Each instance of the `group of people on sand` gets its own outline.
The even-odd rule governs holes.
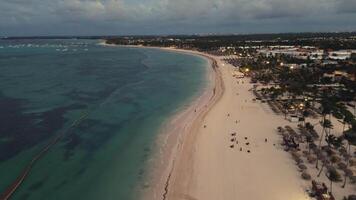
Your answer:
[[[229,139],[231,140],[229,141],[233,143],[230,145],[230,148],[233,148],[231,149],[235,148],[235,144],[236,146],[239,145],[239,141],[237,139],[237,134],[238,133],[234,132],[232,134],[231,132],[231,137],[233,138]],[[248,148],[250,144],[249,140],[248,142],[248,137],[244,137],[245,143],[246,148]],[[247,149],[247,153],[251,153],[251,150]],[[243,147],[241,146],[239,150],[242,151],[243,151]]]
[[[236,146],[239,145],[239,142],[237,138],[237,132],[233,132],[232,134],[231,132],[231,137],[230,141],[232,144],[231,143],[230,148],[233,148],[231,149],[235,148],[235,144]],[[248,142],[248,137],[243,138],[245,139],[245,145],[247,148],[250,144],[249,140]],[[236,124],[240,122],[240,120],[235,120],[235,122]],[[251,149],[250,151],[248,148],[247,153],[251,153]],[[243,151],[243,147],[240,147],[240,151]],[[228,112],[227,117],[230,117],[230,115]]]
[[[237,132],[233,132],[229,134],[232,136],[231,137],[230,141],[231,143],[230,148],[233,149],[234,149],[236,145],[237,147],[239,144],[239,139],[238,141],[237,137],[238,139]],[[241,145],[239,149],[241,151],[243,151],[243,145],[245,145],[247,149],[247,153],[251,153],[251,151],[248,147],[250,146],[250,142],[248,141],[248,137],[244,137],[244,142],[241,142],[242,147]],[[235,122],[236,124],[240,122],[240,120],[235,120]],[[265,143],[269,142],[268,141],[267,137],[266,139],[265,137]],[[227,116],[230,117],[230,115],[228,112]]]

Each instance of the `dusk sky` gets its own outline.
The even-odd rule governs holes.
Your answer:
[[[215,33],[219,34],[228,33],[312,32],[327,31],[356,31],[356,0],[0,0],[0,36],[60,35],[117,35],[138,34],[142,35],[151,34],[200,34]]]

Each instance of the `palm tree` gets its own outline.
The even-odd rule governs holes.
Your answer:
[[[332,147],[336,149],[336,150],[340,148],[342,146],[343,138],[344,137],[337,137],[334,135],[329,134],[325,139],[329,147]],[[318,177],[320,176],[323,170],[323,169],[328,162],[328,161],[325,156],[322,155],[320,161],[321,159],[323,164],[317,176]],[[335,163],[337,161],[333,159],[333,157],[330,159],[331,163]]]
[[[343,131],[344,133],[346,124],[349,124],[350,125],[354,119],[354,115],[349,111],[348,110],[344,110],[343,113],[344,117],[343,118]]]
[[[352,128],[345,132],[344,133],[344,138],[347,140],[348,144],[348,150],[347,163],[346,163],[348,168],[349,164],[349,160],[351,155],[350,156],[351,145],[356,145],[356,124],[355,121],[352,125]],[[344,183],[342,187],[344,187],[346,186],[346,182],[347,176],[348,175],[345,171]]]
[[[312,142],[313,144],[313,139],[311,135],[309,133],[306,137],[306,141],[308,146],[308,152],[310,155],[311,147]]]
[[[335,168],[332,168],[328,169],[328,170],[326,174],[327,177],[330,181],[330,193],[332,193],[332,183],[335,182],[340,181],[340,175]]]
[[[332,127],[331,121],[327,119],[326,120],[326,115],[324,115],[323,120],[321,123],[321,124],[323,128],[319,142],[318,148],[321,152],[321,146],[322,140],[324,136],[324,133],[328,134],[326,130],[329,129],[333,128]],[[318,164],[319,162],[318,163],[319,160],[317,156],[316,167],[318,170]]]
[[[325,165],[329,164],[329,161],[328,161],[326,156],[325,155],[321,153],[318,157],[318,159],[320,159],[322,163],[322,166],[317,176],[318,177],[320,177],[321,174],[325,166]]]
[[[309,115],[309,113],[305,108],[303,112],[302,111],[303,119],[303,124],[305,127],[306,119]]]
[[[283,105],[285,117],[286,120],[287,118],[288,110],[290,105],[289,100],[288,102],[284,102]]]
[[[325,140],[327,143],[329,147],[334,147],[336,150],[342,146],[343,137],[336,137],[335,135],[331,134],[329,135],[325,138]]]

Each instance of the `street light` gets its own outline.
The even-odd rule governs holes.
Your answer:
[[[304,104],[302,103],[300,103],[299,107],[302,109],[304,106]]]

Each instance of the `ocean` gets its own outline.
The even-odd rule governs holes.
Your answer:
[[[49,150],[34,163],[28,176],[11,198],[15,200],[72,200],[76,199],[97,200],[126,200],[137,199],[138,187],[148,172],[147,161],[155,150],[154,142],[158,133],[164,122],[187,105],[195,98],[202,93],[207,81],[206,77],[208,61],[200,57],[155,49],[116,47],[102,46],[95,40],[0,40],[0,194],[8,188],[30,163],[49,143],[53,142]]]

